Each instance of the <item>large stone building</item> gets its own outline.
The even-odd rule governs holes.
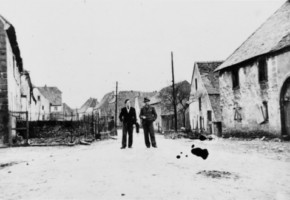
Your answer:
[[[11,113],[17,111],[22,111],[21,104],[21,86],[20,88],[21,80],[21,74],[23,71],[22,59],[20,53],[17,41],[15,30],[13,26],[5,19],[0,15],[0,145],[9,141],[11,141],[12,135],[14,131],[11,130],[11,127],[15,127],[16,121],[16,116]]]
[[[219,62],[195,62],[193,69],[192,79],[191,84],[191,90],[189,104],[189,111],[191,128],[199,132],[205,132],[217,134],[221,127],[221,113],[220,104],[219,81],[219,74],[213,71],[223,62],[217,61]]]
[[[264,23],[235,51],[216,69],[219,73],[222,114],[223,122],[227,130],[244,131],[253,131],[257,130],[280,136],[290,136],[290,2],[288,1]]]

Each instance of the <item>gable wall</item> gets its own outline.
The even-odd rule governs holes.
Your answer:
[[[211,110],[212,112],[212,120],[215,121],[215,118],[214,113],[212,109],[208,94],[202,82],[201,76],[197,66],[195,64],[192,78],[191,89],[190,98],[192,102],[191,102],[189,106],[189,111],[190,125],[193,129],[200,130],[202,127],[205,131],[209,131],[210,129],[207,118],[207,111]],[[201,97],[201,112],[199,109],[199,102],[198,98]],[[195,79],[197,79],[197,89],[196,91]],[[202,122],[201,124],[200,117],[202,117]],[[212,130],[214,130],[213,128],[212,126]]]

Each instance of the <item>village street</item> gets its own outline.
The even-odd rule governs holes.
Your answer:
[[[290,143],[270,142],[257,140],[245,141],[218,139],[210,141],[204,141],[184,139],[171,140],[157,135],[158,149],[147,149],[143,143],[143,135],[142,130],[140,135],[134,135],[134,147],[130,149],[120,150],[120,137],[116,140],[109,140],[96,142],[89,146],[59,147],[28,147],[0,149],[1,166],[0,171],[0,200],[13,199],[99,199],[200,199],[289,199],[290,195],[289,187],[290,175]],[[199,147],[208,149],[210,155],[206,160],[192,155],[190,151],[192,144]],[[5,163],[11,163],[11,166],[6,166]],[[177,159],[178,154],[181,158]]]

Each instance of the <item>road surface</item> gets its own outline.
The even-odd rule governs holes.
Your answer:
[[[157,136],[158,149],[145,148],[143,133],[134,136],[134,142],[133,149],[120,150],[121,142],[119,136],[117,140],[109,140],[96,142],[89,146],[59,147],[28,147],[0,149],[0,199],[27,199],[38,200],[47,199],[52,200],[75,199],[79,200],[94,199],[141,199],[147,200],[156,199],[160,200],[181,199],[223,199],[290,199],[290,150],[289,143],[267,142],[255,140],[251,141],[240,141],[219,139],[212,141],[197,141],[185,139],[168,140],[161,136]],[[209,157],[205,160],[191,154],[191,144],[209,150]],[[180,154],[180,159],[175,158]]]

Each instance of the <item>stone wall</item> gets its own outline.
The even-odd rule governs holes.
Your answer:
[[[221,72],[220,77],[220,89],[222,113],[222,120],[225,127],[228,131],[232,130],[239,131],[253,131],[258,130],[267,132],[271,134],[280,135],[281,131],[280,102],[279,103],[280,95],[280,91],[283,84],[290,72],[290,52],[288,52],[273,56],[266,57],[266,60],[268,68],[268,81],[260,83],[258,76],[258,62],[256,61],[246,65],[240,66],[238,71],[239,77],[239,89],[232,89],[232,67],[225,71]],[[268,112],[268,121],[263,121],[263,114],[261,110],[265,109],[263,102],[267,102]]]

